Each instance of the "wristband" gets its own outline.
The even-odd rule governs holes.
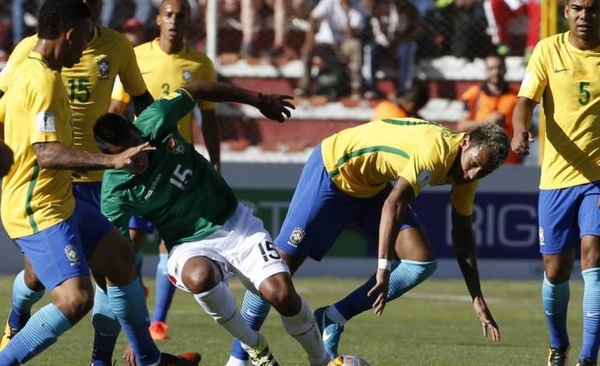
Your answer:
[[[389,271],[391,270],[391,266],[392,262],[390,260],[386,259],[378,259],[378,264],[377,268],[379,269],[383,269]]]

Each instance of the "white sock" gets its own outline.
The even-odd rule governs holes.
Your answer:
[[[246,360],[240,360],[234,357],[235,356],[230,356],[229,360],[228,361],[225,366],[246,366],[248,365],[248,361]]]
[[[329,305],[325,312],[326,316],[337,324],[341,325],[345,325],[347,321],[334,305]]]
[[[303,298],[300,312],[296,315],[289,317],[281,316],[282,322],[287,332],[301,344],[307,354],[310,366],[324,366],[328,363],[329,358],[324,348],[321,336],[317,327],[314,321],[313,313]]]
[[[235,298],[227,286],[222,282],[209,291],[194,295],[195,299],[205,311],[209,315],[228,332],[243,343],[252,347],[257,347],[259,340],[258,333],[250,328],[244,320],[237,309]]]

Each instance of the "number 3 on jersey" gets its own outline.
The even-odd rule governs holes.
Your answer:
[[[190,169],[182,170],[182,165],[178,164],[175,169],[169,181],[179,189],[184,190],[189,182],[189,178],[194,172]]]

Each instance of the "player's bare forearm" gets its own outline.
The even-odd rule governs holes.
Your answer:
[[[460,215],[454,208],[452,211],[452,237],[458,265],[461,270],[464,279],[469,292],[472,298],[481,297],[482,295],[481,287],[477,264],[476,249],[476,245],[473,234],[471,216],[466,216]]]
[[[216,170],[220,172],[221,153],[220,155],[221,149],[220,141],[221,133],[215,110],[202,110],[202,133],[210,161]]]
[[[405,218],[406,209],[414,199],[414,193],[412,187],[408,181],[403,178],[399,178],[383,204],[379,230],[379,239],[378,258],[391,260],[394,256],[395,244],[398,230]]]
[[[100,170],[114,167],[113,161],[110,156],[103,154],[99,154],[85,153],[64,145],[58,142],[46,142],[44,143],[37,143],[33,145],[36,155],[38,163],[41,168],[51,169],[74,170]]]
[[[197,101],[204,100],[215,102],[234,102],[252,105],[256,105],[259,100],[259,93],[257,92],[238,87],[224,82],[197,80],[183,87],[185,89],[189,92],[193,99]]]
[[[533,111],[537,103],[532,100],[528,98],[523,97],[519,97],[513,111],[512,121],[513,127],[515,134],[525,130],[529,130],[532,123],[532,119]]]

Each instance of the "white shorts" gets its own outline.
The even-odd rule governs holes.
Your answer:
[[[253,215],[252,209],[239,202],[235,212],[220,229],[208,237],[196,242],[188,242],[174,246],[170,251],[167,265],[169,277],[175,286],[185,291],[190,292],[183,283],[181,276],[181,270],[188,259],[199,256],[206,257],[220,265],[224,275],[224,282],[234,275],[238,275],[246,287],[256,293],[262,281],[275,274],[283,272],[290,273],[288,267],[274,247],[271,237],[264,227],[262,221]]]

